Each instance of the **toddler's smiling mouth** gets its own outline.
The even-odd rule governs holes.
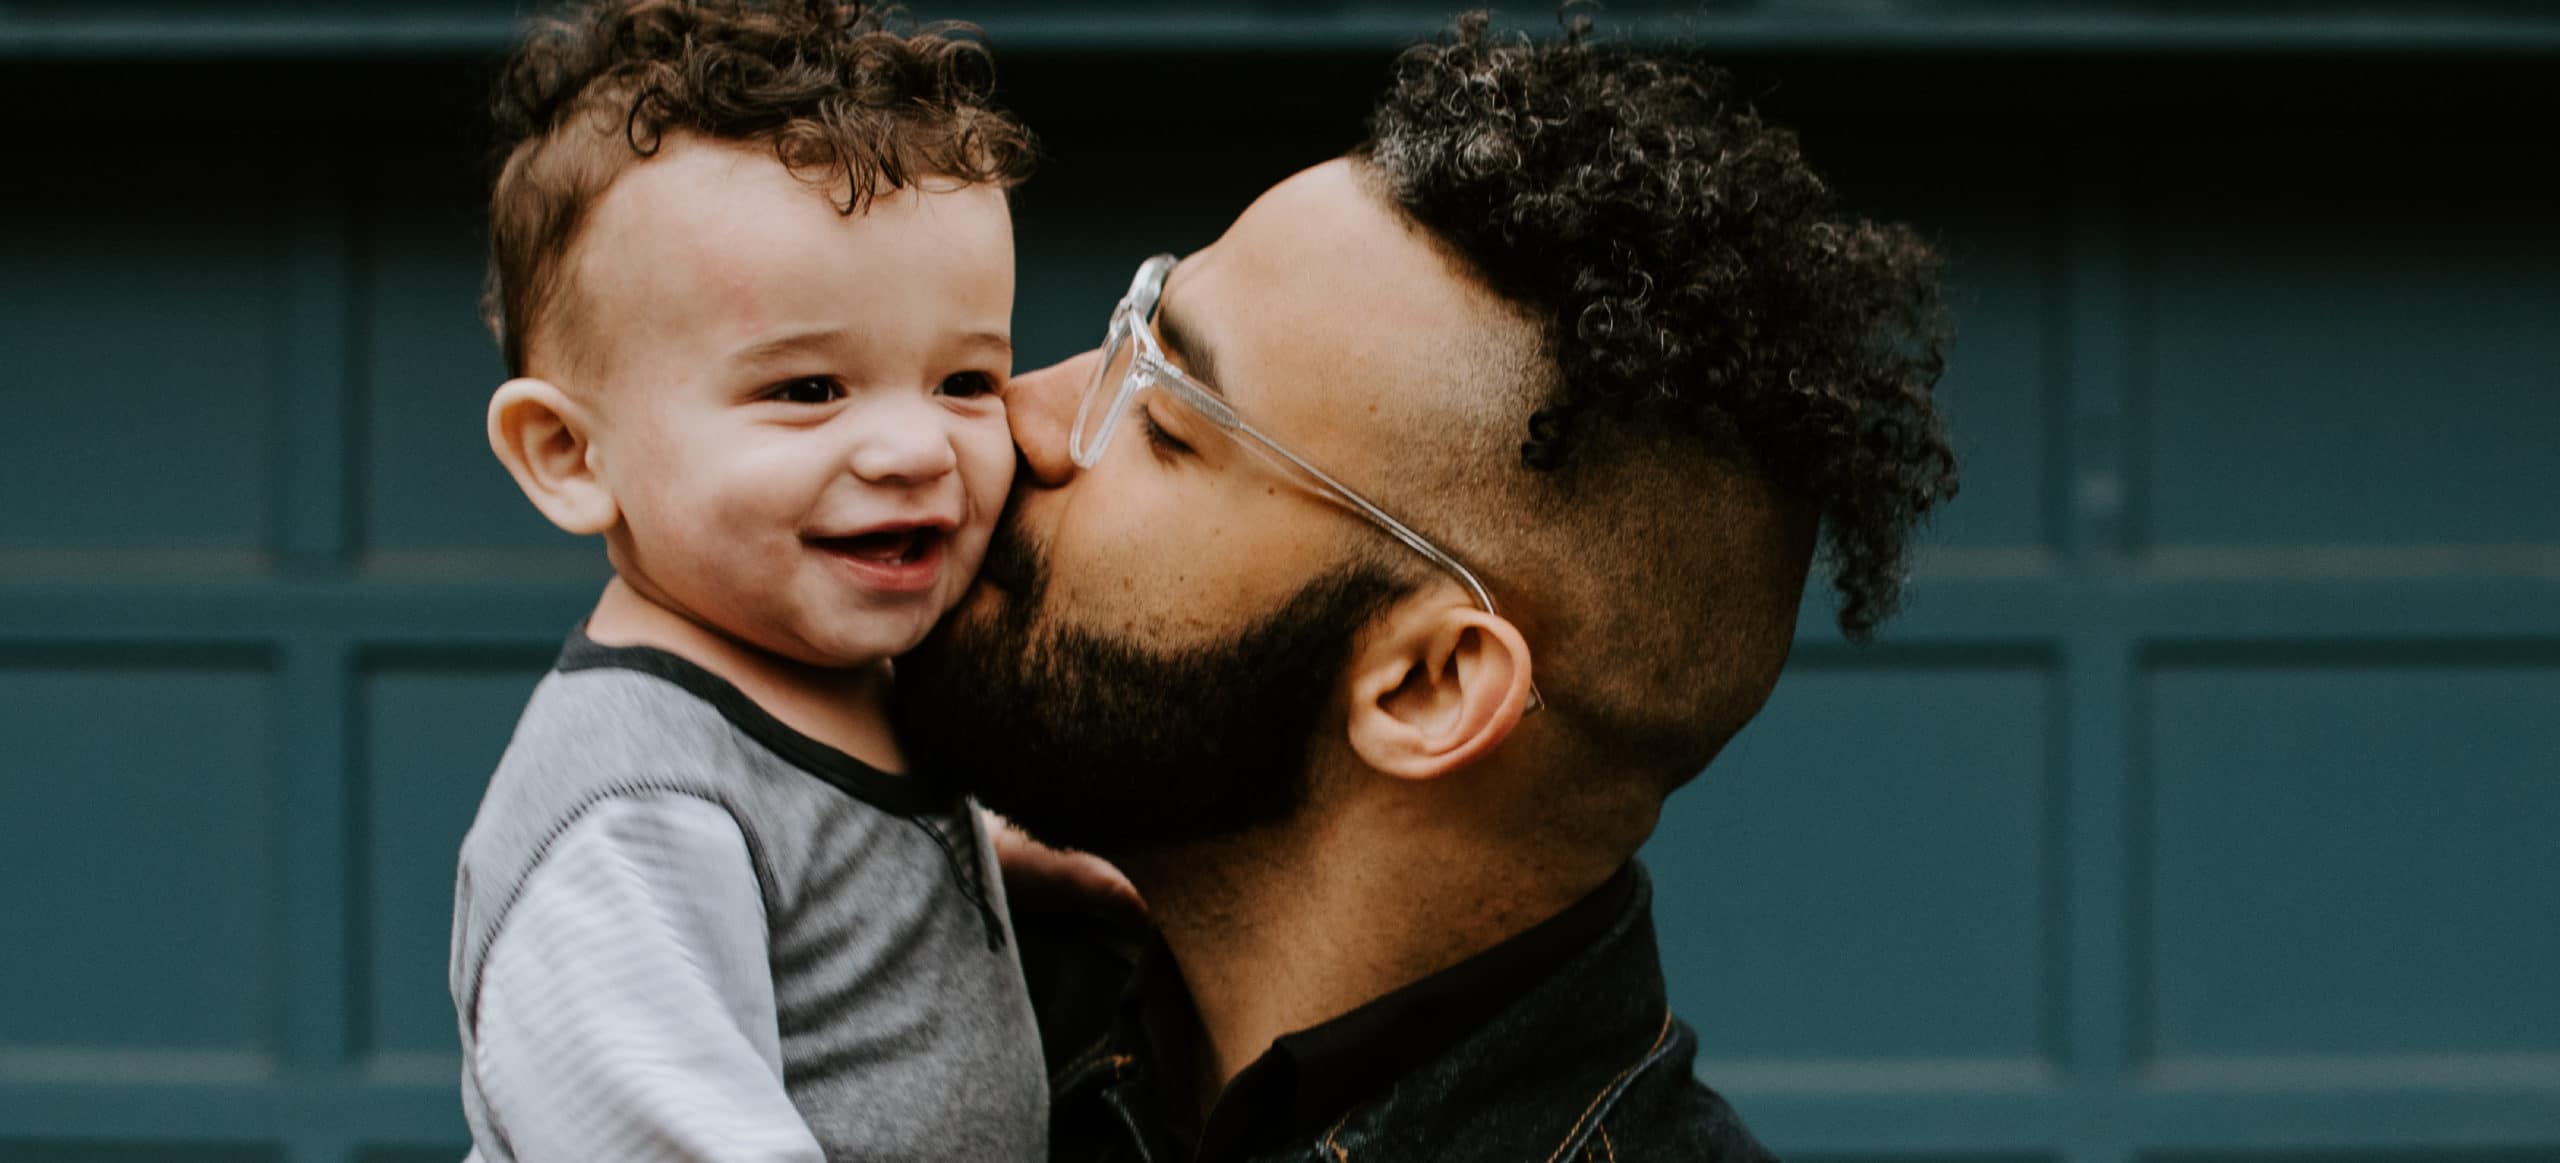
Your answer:
[[[814,544],[831,552],[882,565],[912,564],[939,552],[945,533],[928,525],[875,530],[851,536],[815,539]]]
[[[852,535],[809,537],[806,542],[845,566],[863,585],[883,592],[911,593],[929,590],[940,580],[951,531],[947,526],[935,523],[881,525]]]

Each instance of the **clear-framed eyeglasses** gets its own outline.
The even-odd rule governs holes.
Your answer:
[[[1472,571],[1437,545],[1241,417],[1221,393],[1167,360],[1151,325],[1164,282],[1179,260],[1172,254],[1158,254],[1143,262],[1125,296],[1114,309],[1095,371],[1080,400],[1070,435],[1070,454],[1080,470],[1096,465],[1141,393],[1157,389],[1283,471],[1365,519],[1455,578],[1485,613],[1497,613],[1490,592]],[[1529,695],[1530,710],[1544,706],[1533,682]]]

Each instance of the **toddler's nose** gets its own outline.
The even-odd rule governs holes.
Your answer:
[[[1062,484],[1076,471],[1070,452],[1070,431],[1082,392],[1091,377],[1098,352],[1092,350],[1059,363],[1015,377],[1006,401],[1008,420],[1025,465],[1034,482],[1048,487]]]
[[[952,472],[958,465],[957,453],[941,409],[929,401],[920,401],[918,406],[894,416],[884,416],[865,426],[864,433],[851,452],[850,467],[858,477],[875,483],[909,485],[930,482]]]

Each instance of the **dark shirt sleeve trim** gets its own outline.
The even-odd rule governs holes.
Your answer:
[[[571,634],[554,668],[561,673],[616,668],[659,678],[706,702],[741,732],[785,760],[850,795],[887,813],[908,817],[959,811],[961,799],[952,791],[917,778],[887,773],[845,752],[791,728],[760,707],[734,685],[696,663],[665,650],[641,646],[606,646],[587,638],[582,627]]]
[[[571,633],[553,669],[562,673],[606,669],[626,670],[663,680],[704,701],[739,731],[794,766],[862,802],[923,830],[943,851],[966,897],[979,914],[990,951],[1004,947],[1004,926],[995,909],[978,856],[975,813],[965,799],[946,786],[922,778],[889,773],[784,724],[731,683],[691,660],[655,647],[602,645],[587,637],[582,626]]]

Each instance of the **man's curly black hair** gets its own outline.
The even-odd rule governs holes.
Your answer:
[[[1028,129],[992,105],[993,71],[988,51],[957,24],[908,29],[899,13],[848,0],[592,0],[535,22],[499,76],[493,104],[503,162],[490,199],[492,268],[483,314],[503,345],[510,374],[525,374],[525,341],[552,306],[565,258],[589,209],[622,170],[656,153],[671,133],[762,145],[811,185],[835,192],[840,212],[857,214],[872,195],[936,177],[1010,188],[1028,176],[1035,150]]]
[[[1491,288],[1538,320],[1558,375],[1521,435],[1520,458],[1532,470],[1569,473],[1593,419],[1675,428],[1748,466],[1817,511],[1847,636],[1862,641],[1897,607],[1913,524],[1956,490],[1957,468],[1930,390],[1942,371],[1943,323],[1932,250],[1909,229],[1843,214],[1788,130],[1761,120],[1721,73],[1681,57],[1595,42],[1588,17],[1572,16],[1557,42],[1495,34],[1483,12],[1462,17],[1450,39],[1406,51],[1355,156],[1376,169],[1389,198]]]

